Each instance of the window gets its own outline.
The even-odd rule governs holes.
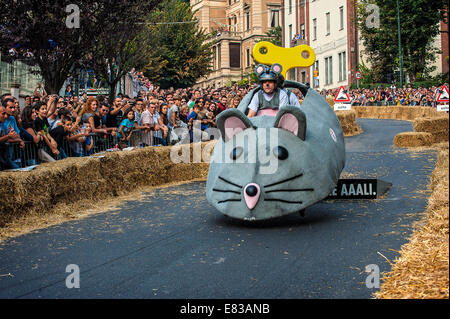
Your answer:
[[[250,50],[248,47],[246,50],[246,66],[249,67],[251,66],[250,57]]]
[[[213,48],[213,70],[216,70],[217,68],[217,49],[215,45]]]
[[[249,31],[250,29],[250,11],[248,8],[245,12],[245,27],[246,29],[244,30]]]
[[[314,84],[312,85],[315,87],[319,87],[319,60],[316,60],[315,63],[313,73]]]
[[[292,0],[289,0],[288,6],[289,4],[289,9],[288,10],[289,14],[292,14]]]
[[[230,66],[230,68],[239,68],[241,67],[240,58],[240,44],[238,43],[230,43],[229,46]]]
[[[306,39],[305,32],[305,26],[306,25],[302,24],[301,23],[300,30],[301,39],[304,40]]]
[[[346,52],[342,52],[342,62],[343,60],[342,66],[343,76],[343,80],[347,80],[347,61]]]
[[[340,29],[338,30],[343,30],[344,28],[344,8],[342,5],[339,9],[340,19]]]
[[[294,67],[293,69],[289,70],[289,78],[290,80],[294,80],[295,82],[296,78],[296,71]]]
[[[330,12],[326,13],[326,35],[330,35],[330,13],[328,13]]]
[[[236,35],[237,31],[237,19],[236,15],[231,16],[233,17],[228,18],[229,30],[230,34]]]
[[[217,64],[217,68],[220,69],[221,69],[222,65],[221,64],[221,43],[219,43],[217,47],[217,56],[218,54],[217,62],[218,60]]]
[[[339,81],[343,81],[347,80],[347,68],[346,53],[345,51],[340,53],[339,54]]]
[[[289,37],[290,45],[293,46],[294,46],[293,33],[291,32],[293,32],[292,28],[292,24],[290,24],[288,28],[289,30]]]
[[[329,78],[330,82],[329,82],[330,84],[333,83],[333,67],[332,58],[330,55],[329,60]]]
[[[303,71],[301,73],[301,82],[304,83],[306,82],[306,73],[307,72]]]
[[[332,60],[332,56],[330,56],[325,58],[325,85],[327,85],[333,83],[333,77]]]
[[[317,40],[317,20],[316,18],[312,20],[313,22],[313,40]]]
[[[280,25],[279,22],[279,10],[273,9],[270,10],[269,19],[269,27],[271,28],[278,27]]]

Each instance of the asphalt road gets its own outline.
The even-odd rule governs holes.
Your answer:
[[[69,222],[8,240],[0,246],[0,298],[142,298],[181,299],[252,298],[264,299],[293,298],[371,298],[376,288],[366,288],[365,265],[377,265],[382,273],[391,269],[385,257],[393,261],[412,230],[411,225],[426,208],[429,177],[435,165],[436,155],[434,151],[411,152],[391,146],[393,138],[399,132],[412,131],[412,123],[403,121],[359,119],[364,134],[346,139],[347,159],[345,173],[358,178],[378,178],[394,184],[382,199],[370,200],[322,202],[308,208],[305,217],[295,214],[269,221],[247,222],[231,219],[219,213],[205,201],[205,182],[159,189],[146,193],[143,200],[123,203],[118,210],[100,214],[81,220]],[[66,272],[66,267],[73,264],[79,267],[79,288],[67,289],[66,278],[75,274],[72,269]]]

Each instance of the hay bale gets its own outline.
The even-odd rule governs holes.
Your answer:
[[[433,136],[431,133],[421,132],[405,132],[397,134],[394,138],[394,145],[397,147],[412,147],[429,146],[433,144]]]
[[[339,120],[343,130],[344,136],[353,136],[362,133],[362,130],[356,121],[356,111],[352,110],[348,111],[336,111],[336,114]]]
[[[417,118],[414,122],[413,126],[415,131],[418,132],[427,132],[432,133],[449,129],[449,117],[447,116],[442,116],[444,117],[426,118]]]
[[[425,132],[433,134],[433,143],[448,142],[449,140],[449,116],[440,116],[442,117],[426,118],[417,118],[414,122],[413,127],[416,132]]]
[[[443,115],[434,108],[430,107],[418,106],[353,106],[353,108],[356,112],[358,118],[366,118],[387,119],[406,120],[411,121],[417,118],[430,117],[439,117]]]
[[[209,163],[193,163],[193,145],[188,145],[189,152],[188,163],[178,164],[173,163],[170,156],[172,147],[151,147],[129,151],[109,152],[102,158],[87,157],[83,158],[70,158],[52,163],[43,164],[30,172],[0,172],[0,190],[2,197],[0,204],[0,227],[3,227],[13,220],[32,214],[37,215],[52,213],[55,207],[75,204],[81,200],[85,206],[90,202],[94,204],[101,199],[117,197],[147,186],[156,186],[176,182],[205,179],[208,173]],[[205,148],[208,143],[198,143],[197,150]]]
[[[377,299],[449,299],[449,156],[448,143],[440,151],[435,169],[432,174],[431,193],[424,218],[418,225],[424,225],[415,230],[408,243],[402,246],[399,257],[394,261],[391,271],[383,274],[382,283],[379,291],[374,294]]]

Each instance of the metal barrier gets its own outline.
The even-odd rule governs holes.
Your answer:
[[[6,152],[5,157],[9,159],[14,164],[21,168],[34,165],[38,165],[42,163],[42,159],[40,155],[41,150],[45,151],[49,156],[55,160],[62,159],[66,157],[84,157],[114,149],[125,146],[139,148],[150,146],[164,145],[158,137],[153,136],[152,145],[145,145],[142,140],[144,132],[140,130],[134,130],[129,142],[123,145],[117,136],[113,136],[110,134],[99,134],[95,133],[89,134],[83,143],[64,140],[63,145],[59,147],[60,155],[57,156],[52,154],[51,150],[45,142],[40,142],[37,146],[34,142],[24,141],[25,147],[22,149],[18,143],[5,143],[0,152]],[[86,141],[92,146],[88,152],[86,149]],[[168,145],[171,143],[167,137],[166,144]],[[79,143],[78,145],[74,143]]]

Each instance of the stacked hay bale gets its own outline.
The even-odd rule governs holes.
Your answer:
[[[344,136],[352,136],[363,133],[361,127],[357,124],[356,119],[356,111],[352,110],[348,111],[336,111],[336,114],[341,124],[344,134]]]
[[[398,134],[394,137],[394,145],[398,147],[413,147],[430,146],[435,143],[448,142],[449,140],[449,119],[448,115],[446,116],[437,117],[429,118],[417,118],[414,122],[413,126],[414,128],[414,132],[405,132]]]
[[[359,118],[391,119],[413,121],[418,118],[424,118],[439,117],[443,115],[434,108],[421,106],[354,106],[351,108],[356,111],[358,119]]]
[[[50,212],[59,205],[64,204],[70,205],[79,201],[94,203],[99,200],[126,194],[137,190],[141,187],[161,185],[174,182],[189,181],[196,179],[206,179],[208,173],[209,163],[201,162],[194,163],[193,158],[194,147],[201,150],[207,147],[208,143],[186,145],[188,154],[187,163],[174,164],[170,159],[172,147],[152,147],[123,152],[108,153],[102,158],[89,157],[85,158],[70,158],[52,163],[43,164],[30,172],[0,172],[0,190],[2,197],[0,204],[0,228],[15,218],[31,214],[45,214]]]
[[[343,130],[344,136],[348,136],[346,137],[357,135],[362,133],[363,132],[361,128],[357,123],[356,120],[357,116],[357,112],[352,108],[352,110],[346,111],[336,111],[336,114],[339,120]],[[329,105],[333,108],[335,103],[334,99],[326,98],[328,99],[326,99]]]
[[[444,116],[432,118],[417,118],[414,122],[413,126],[415,132],[420,132],[432,133],[433,143],[449,142],[449,119],[448,115]]]
[[[423,227],[415,231],[409,242],[400,249],[401,256],[395,260],[391,271],[384,274],[382,279],[383,283],[375,296],[380,299],[398,299],[402,298],[415,299],[449,299],[449,154],[448,143],[442,143],[439,147],[440,151],[435,169],[431,177],[431,193],[424,219],[421,223]]]

